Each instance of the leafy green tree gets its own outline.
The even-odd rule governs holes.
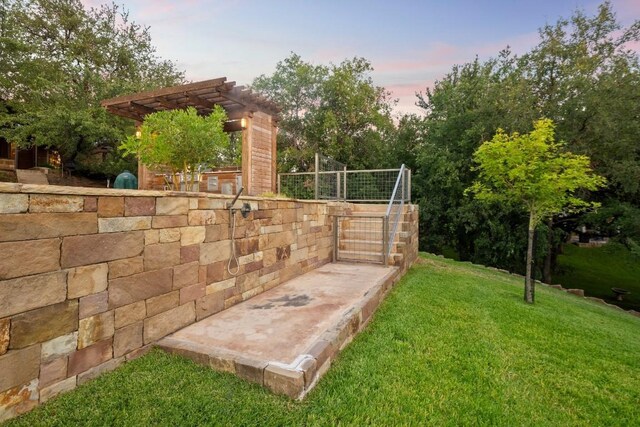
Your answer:
[[[10,0],[4,2],[4,22],[0,46],[0,100],[7,108],[0,108],[0,135],[22,147],[34,145],[56,148],[66,162],[74,160],[78,153],[88,153],[97,146],[115,147],[125,134],[132,132],[132,123],[107,113],[100,105],[101,100],[119,95],[178,83],[183,80],[183,73],[176,71],[173,63],[157,58],[148,29],[130,21],[128,13],[114,3],[87,10],[79,0]]]
[[[282,109],[278,142],[280,169],[284,171],[305,171],[311,169],[315,152],[319,151],[347,165],[353,169],[379,167],[387,162],[386,150],[394,131],[391,111],[393,103],[387,91],[374,85],[370,75],[373,69],[368,61],[362,58],[348,59],[337,65],[314,65],[303,61],[299,55],[292,53],[289,57],[277,64],[275,73],[270,76],[261,75],[253,81],[252,87],[277,103]]]
[[[640,132],[638,96],[640,96],[640,66],[638,62],[638,52],[629,48],[629,43],[640,40],[640,21],[634,22],[624,29],[617,20],[610,3],[606,2],[599,6],[598,11],[594,16],[588,16],[579,10],[569,19],[560,19],[556,24],[544,26],[540,31],[540,44],[522,57],[519,67],[529,89],[535,96],[535,113],[553,120],[557,123],[558,136],[567,142],[571,151],[590,155],[597,171],[607,176],[610,184],[604,194],[617,193],[617,198],[640,200],[640,148],[637,143],[637,136]]]
[[[196,109],[192,107],[182,110],[166,110],[147,115],[141,127],[139,136],[130,136],[120,145],[120,149],[127,155],[135,155],[145,165],[157,170],[169,168],[172,176],[172,183],[175,189],[181,188],[178,172],[182,172],[186,184],[189,175],[189,188],[193,188],[194,178],[201,166],[215,167],[220,165],[229,147],[229,136],[223,129],[227,116],[223,108],[216,105],[211,114],[205,117],[199,115]]]
[[[539,227],[537,253],[544,258],[542,277],[549,282],[554,259],[563,237],[576,226],[588,221],[596,228],[616,234],[623,239],[640,241],[640,230],[630,226],[610,227],[610,223],[633,224],[632,214],[640,207],[640,146],[637,141],[640,130],[640,69],[637,51],[630,49],[630,42],[640,40],[640,25],[637,21],[626,27],[619,25],[610,3],[605,2],[592,17],[578,11],[573,16],[542,28],[538,45],[520,57],[512,54],[507,50],[484,62],[477,60],[456,66],[431,88],[418,97],[418,104],[425,110],[424,122],[400,128],[416,135],[414,192],[421,206],[421,248],[438,252],[451,248],[462,258],[524,272],[524,247],[516,230],[526,230],[528,225],[513,207],[505,206],[490,211],[475,200],[462,197],[463,190],[472,184],[478,173],[470,168],[473,152],[500,128],[508,132],[528,132],[531,123],[539,117],[547,117],[555,121],[557,138],[566,142],[566,149],[574,153],[589,155],[595,172],[607,178],[608,186],[588,195],[615,217],[576,214],[569,217],[552,217]]]
[[[277,63],[275,72],[270,76],[262,75],[253,80],[252,88],[260,92],[278,104],[282,110],[277,140],[280,168],[285,171],[294,170],[307,170],[311,167],[313,155],[316,148],[310,145],[306,136],[306,130],[309,125],[309,119],[316,110],[320,104],[322,83],[328,74],[328,69],[324,66],[318,66],[304,62],[299,55],[293,53],[288,57]]]
[[[527,303],[534,303],[534,287],[531,273],[533,258],[533,244],[535,229],[544,219],[563,212],[574,212],[597,206],[598,204],[580,199],[578,191],[583,190],[595,191],[606,183],[604,178],[591,172],[589,157],[563,151],[564,144],[555,142],[553,121],[547,119],[541,119],[534,124],[534,130],[524,136],[517,133],[509,135],[499,129],[491,141],[483,143],[473,156],[478,174],[478,179],[469,189],[479,201],[519,206],[528,212],[528,240],[524,298]]]
[[[496,58],[483,63],[477,59],[472,62],[455,67],[429,90],[418,96],[418,103],[427,113],[421,124],[400,122],[399,135],[414,133],[418,144],[415,148],[414,195],[420,205],[421,245],[422,249],[438,252],[452,250],[461,258],[518,271],[524,268],[523,255],[520,250],[522,246],[510,230],[522,226],[518,215],[512,209],[490,212],[474,200],[463,197],[463,193],[476,176],[471,169],[473,153],[482,142],[491,138],[498,127],[511,131],[524,131],[534,119],[524,106],[517,103],[522,83],[512,74],[517,62],[509,50],[505,50]],[[500,240],[500,245],[478,244]]]

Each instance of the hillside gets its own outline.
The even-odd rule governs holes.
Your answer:
[[[640,311],[640,259],[629,251],[626,247],[619,243],[613,242],[599,248],[582,248],[568,244],[563,246],[563,253],[558,256],[558,273],[553,275],[553,282],[562,284],[566,288],[577,288],[585,290],[585,294],[607,300],[607,302],[621,306],[622,308]],[[611,287],[623,288],[631,292],[620,302],[616,301]]]
[[[522,282],[518,277],[425,254],[388,297],[367,329],[355,339],[304,402],[293,402],[227,374],[217,373],[177,357],[156,351],[51,402],[8,425],[213,425],[400,425],[637,425],[640,418],[640,318],[551,288],[538,287],[535,306],[522,302]]]

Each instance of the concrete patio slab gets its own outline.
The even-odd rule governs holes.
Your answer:
[[[302,398],[315,384],[338,353],[368,321],[387,291],[398,278],[398,268],[365,264],[348,264],[339,263],[325,265],[246,301],[191,325],[161,340],[158,345],[167,351],[180,354],[218,370],[233,372],[244,378],[264,385],[274,391],[295,398]]]

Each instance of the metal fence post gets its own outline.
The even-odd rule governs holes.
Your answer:
[[[319,200],[319,153],[315,153],[315,200]]]
[[[333,218],[333,263],[337,262],[338,254],[337,255],[338,249],[338,222],[339,218],[336,214]]]
[[[346,203],[347,197],[347,168],[348,167],[344,166],[343,171],[344,176],[343,177],[343,198]]]
[[[340,201],[341,183],[340,171],[336,171],[336,199]]]
[[[411,203],[411,196],[412,192],[411,183],[411,171],[410,169],[406,170],[408,171],[408,202]]]
[[[406,182],[406,177],[404,171],[403,171],[401,179],[402,191],[402,199],[404,202],[406,196],[405,192],[406,190],[405,186]]]
[[[281,194],[281,174],[278,174],[277,177],[277,193],[280,194]]]
[[[385,215],[382,219],[382,261],[383,265],[388,266],[388,260],[387,256],[388,250],[388,244],[389,216]]]

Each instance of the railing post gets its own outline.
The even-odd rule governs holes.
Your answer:
[[[341,183],[340,172],[341,171],[336,171],[336,200],[340,200]]]
[[[409,205],[411,202],[412,189],[411,186],[411,171],[410,169],[406,170],[408,171],[408,199]]]
[[[347,168],[348,167],[344,166],[343,171],[344,176],[343,177],[343,198],[346,203],[347,197]]]
[[[338,222],[339,218],[336,214],[333,218],[333,263],[337,262],[338,254]]]
[[[404,202],[406,196],[405,192],[406,190],[405,186],[406,182],[406,179],[404,170],[403,169],[401,176],[402,175],[401,180],[402,178],[401,186],[402,184],[402,199]]]
[[[383,265],[388,266],[388,256],[387,258],[388,250],[388,244],[389,216],[385,215],[382,219],[382,261]]]
[[[277,177],[277,194],[281,194],[281,174],[278,174]]]
[[[315,155],[315,200],[319,200],[319,153],[316,152]]]

